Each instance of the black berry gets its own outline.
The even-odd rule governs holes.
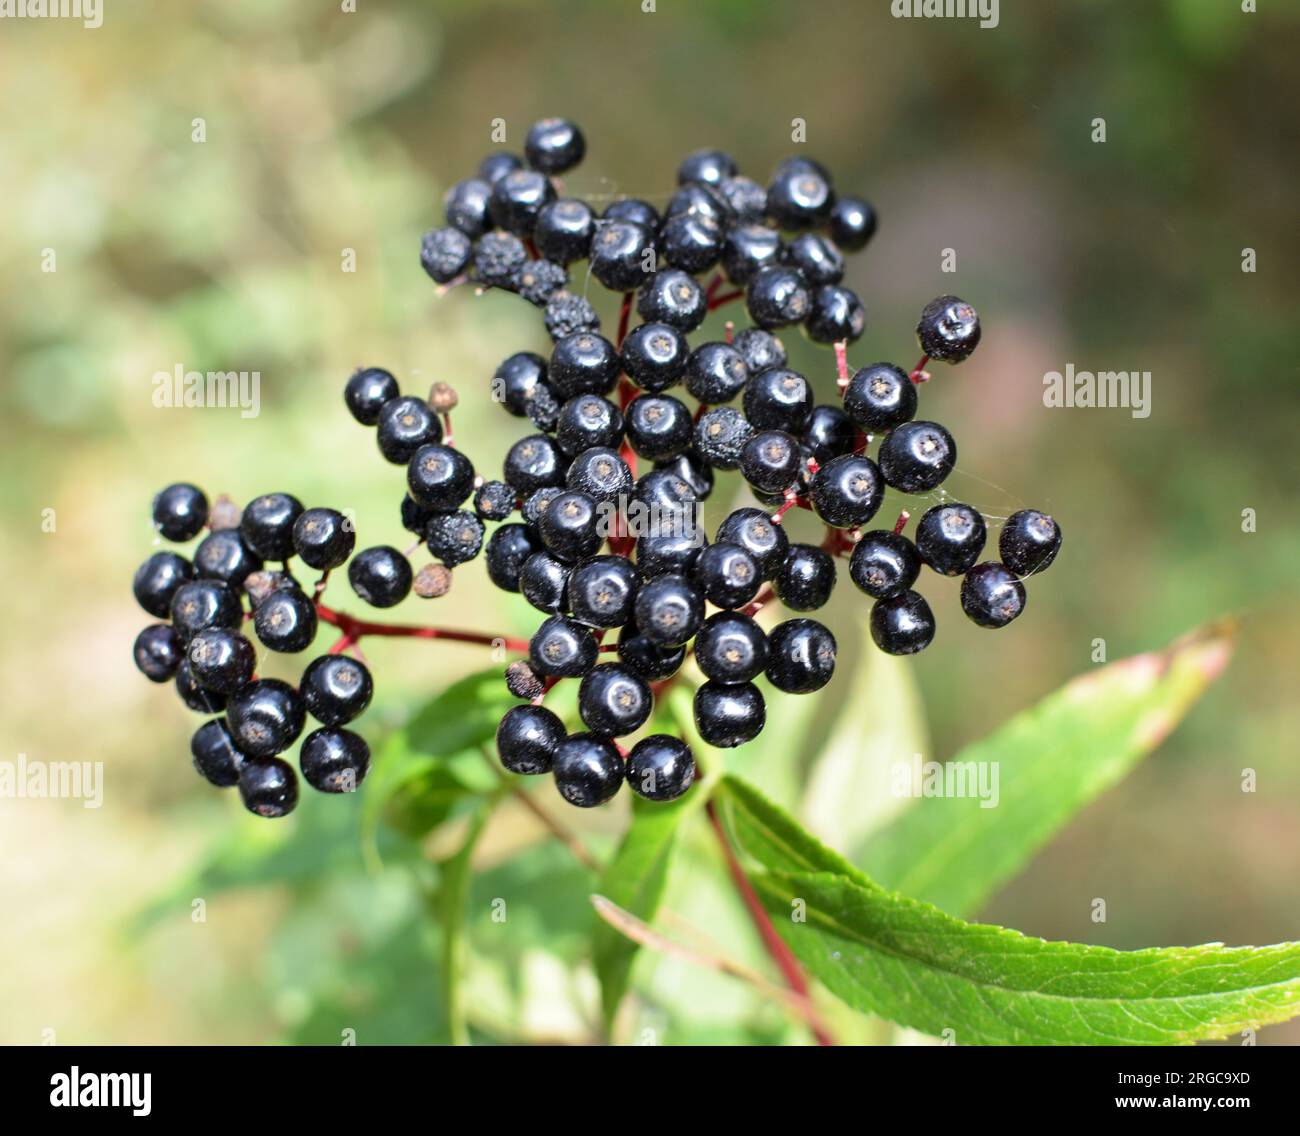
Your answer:
[[[585,155],[586,146],[583,134],[573,122],[560,118],[546,118],[534,123],[528,132],[525,142],[525,156],[530,166],[549,174],[562,173],[579,164]]]
[[[547,552],[536,552],[524,562],[519,574],[519,590],[531,606],[545,612],[560,612],[567,608],[567,591],[571,567]]]
[[[691,275],[678,269],[666,268],[649,277],[641,286],[637,294],[636,305],[637,312],[646,323],[665,323],[684,333],[692,331],[701,324],[707,312],[707,300],[703,290]]]
[[[352,553],[355,543],[355,530],[350,520],[340,512],[327,508],[313,508],[305,511],[298,517],[293,526],[293,544],[295,552],[307,565],[318,570],[325,571],[341,566]]]
[[[188,559],[169,551],[154,552],[136,571],[133,580],[133,593],[137,601],[146,612],[158,618],[169,618],[172,598],[180,587],[194,578],[194,567]]]
[[[770,579],[775,575],[788,552],[789,538],[780,525],[773,524],[771,518],[760,509],[749,507],[735,510],[720,525],[715,538],[716,542],[728,542],[738,544],[753,558],[763,579]]]
[[[804,376],[795,371],[784,368],[772,368],[754,375],[745,387],[743,405],[746,418],[755,429],[783,430],[798,435],[805,427],[812,412],[813,400],[811,388]]]
[[[811,496],[813,507],[819,517],[828,524],[837,527],[856,526],[867,523],[879,509],[884,494],[884,482],[876,463],[862,455],[850,454],[834,458],[819,469],[812,479]]]
[[[787,693],[798,694],[810,693],[824,687],[833,675],[837,649],[834,637],[826,627],[815,620],[800,618],[783,622],[774,627],[769,634],[769,660],[765,672],[768,679],[775,687]]]
[[[604,803],[616,794],[624,779],[624,762],[612,740],[591,734],[577,734],[565,739],[557,745],[552,764],[552,771],[557,789],[567,802],[578,807],[594,807]]]
[[[396,377],[384,369],[371,367],[356,370],[346,384],[344,394],[345,402],[351,414],[362,425],[376,425],[384,404],[401,395]]]
[[[425,271],[436,283],[445,284],[462,275],[471,263],[473,252],[472,240],[457,228],[446,227],[432,230],[425,233],[421,240],[420,261]]]
[[[634,398],[628,407],[626,421],[627,439],[636,453],[650,461],[661,461],[679,456],[691,443],[695,429],[691,414],[684,403],[670,396],[645,394]]]
[[[539,214],[533,235],[534,242],[543,256],[560,264],[566,264],[586,258],[595,230],[596,220],[591,208],[580,200],[563,198],[553,201],[544,207]]]
[[[828,602],[836,581],[836,571],[833,557],[823,549],[807,544],[796,543],[790,545],[788,553],[772,580],[774,592],[787,608],[801,612],[817,610]]]
[[[633,747],[628,756],[625,773],[629,787],[641,797],[660,802],[673,800],[683,795],[693,784],[696,773],[695,763],[689,747],[679,739],[666,734],[656,734],[644,738]]]
[[[965,574],[961,589],[961,602],[963,610],[970,619],[981,627],[998,628],[1005,626],[1020,615],[1026,603],[1026,591],[1022,582],[1010,569],[997,562],[985,562],[974,566]]]
[[[602,336],[588,332],[581,332],[556,341],[548,368],[548,380],[562,400],[582,393],[608,394],[616,384],[620,368],[620,358],[612,344]]]
[[[874,208],[862,198],[847,196],[837,198],[832,208],[829,221],[830,235],[840,248],[850,251],[857,251],[863,248],[876,230],[877,220]]]
[[[935,633],[935,621],[928,603],[918,592],[907,590],[876,601],[871,610],[870,627],[873,640],[882,651],[894,655],[907,655],[921,651],[931,643]]]
[[[165,539],[176,542],[184,542],[193,538],[207,523],[209,512],[209,505],[206,495],[197,487],[188,483],[176,483],[160,491],[154,498],[152,508],[153,525]]]
[[[707,407],[729,402],[743,389],[749,377],[750,372],[740,352],[732,346],[721,342],[704,343],[690,354],[685,371],[685,385],[688,392]]]
[[[739,544],[724,541],[713,544],[701,551],[694,565],[693,578],[707,601],[724,610],[742,607],[754,599],[761,582],[759,569],[753,557]]]
[[[746,306],[755,324],[764,329],[772,329],[797,323],[808,317],[812,304],[812,298],[802,274],[795,269],[778,265],[760,269],[749,282],[746,293]]]
[[[381,408],[377,421],[377,441],[381,452],[387,460],[396,464],[406,464],[421,446],[440,441],[443,434],[437,416],[424,400],[410,396],[400,396],[389,401]]]
[[[522,169],[510,172],[492,184],[488,205],[490,218],[496,226],[518,237],[530,237],[542,208],[555,199],[555,190],[549,179],[539,171]]]
[[[156,683],[166,682],[174,676],[183,656],[182,644],[174,629],[169,624],[153,624],[143,629],[138,635],[133,645],[133,657],[137,667],[147,678]]]
[[[912,419],[916,412],[918,400],[916,386],[900,368],[888,363],[876,363],[856,370],[844,392],[844,407],[853,422],[864,431],[874,432],[891,430]]]
[[[283,760],[273,757],[246,760],[240,767],[238,784],[242,801],[248,810],[261,817],[274,818],[285,816],[295,808],[298,797],[297,779],[291,766]]]
[[[510,592],[519,592],[520,575],[523,565],[530,556],[540,549],[540,539],[532,534],[528,525],[520,523],[507,523],[499,526],[489,538],[485,552],[485,564],[490,579],[498,588]]]
[[[652,642],[665,647],[677,646],[685,643],[694,636],[702,624],[704,615],[704,601],[699,591],[686,576],[676,573],[668,573],[654,577],[643,582],[636,596],[634,611],[637,625],[643,635]]]
[[[634,222],[603,220],[598,223],[589,256],[590,271],[602,285],[612,290],[625,292],[637,289],[655,269],[655,248],[652,230]]]
[[[256,662],[256,654],[252,645],[243,635],[227,628],[209,628],[194,635],[186,648],[191,674],[203,688],[225,694],[232,694],[252,679]]]
[[[304,670],[299,687],[306,710],[321,723],[328,726],[344,725],[359,716],[369,706],[373,693],[373,682],[367,667],[359,661],[343,655],[324,655],[312,660]]]
[[[184,584],[174,593],[170,607],[171,622],[184,645],[197,633],[212,627],[237,629],[242,622],[243,610],[237,593],[226,584],[215,580],[196,580]]]
[[[981,333],[979,318],[974,308],[956,296],[946,295],[930,301],[924,308],[916,329],[917,338],[923,352],[932,359],[956,364],[967,358],[979,344]]]
[[[1034,509],[1020,510],[1007,519],[999,537],[999,553],[1004,564],[1018,575],[1024,577],[1046,569],[1054,560],[1061,546],[1062,534],[1057,522],[1050,516]]]
[[[924,493],[936,488],[948,476],[956,462],[957,452],[955,441],[946,429],[934,422],[912,421],[904,423],[890,433],[882,442],[879,453],[880,472],[886,484],[905,493]]]
[[[985,522],[981,514],[970,505],[955,503],[935,506],[923,515],[917,525],[915,543],[921,559],[936,572],[949,576],[962,575],[977,562],[984,547],[987,533]]]
[[[286,653],[296,653],[310,646],[316,635],[318,620],[314,603],[303,593],[296,590],[282,590],[270,596],[257,606],[254,617],[254,628],[260,642],[270,650]]]
[[[664,390],[678,382],[684,373],[690,352],[684,336],[671,325],[664,323],[647,323],[634,328],[624,340],[620,355],[622,368],[631,379],[644,390],[655,392]]]
[[[751,683],[729,684],[707,681],[696,690],[693,703],[695,724],[702,738],[709,744],[719,748],[733,748],[752,740],[762,731],[766,720],[766,708],[762,693]]]
[[[202,724],[192,736],[190,748],[194,767],[208,782],[217,787],[232,787],[238,783],[240,770],[246,756],[236,748],[225,718],[210,720]]]
[[[753,427],[741,412],[730,406],[716,406],[704,413],[695,424],[694,443],[696,451],[715,469],[730,470],[738,468],[744,445],[753,432]]]
[[[370,761],[369,745],[357,734],[349,730],[322,726],[304,738],[299,757],[299,764],[303,777],[317,790],[329,793],[354,792],[368,772]]]
[[[568,576],[568,600],[573,618],[581,623],[600,628],[622,627],[632,615],[635,599],[640,582],[640,572],[627,558],[619,556],[608,555],[594,557],[578,565]]]
[[[734,611],[722,611],[708,618],[701,627],[695,639],[695,654],[697,663],[706,677],[717,682],[731,684],[748,682],[762,672],[768,661],[769,649],[767,636],[752,618]]]
[[[618,663],[600,663],[583,677],[578,694],[578,710],[584,723],[593,733],[609,737],[619,737],[635,732],[647,721],[653,708],[654,700],[648,684],[628,668]]]
[[[538,775],[550,772],[556,750],[566,737],[564,726],[559,717],[550,710],[542,706],[524,705],[512,707],[502,718],[496,730],[497,752],[502,765],[511,772],[524,775]]]
[[[597,642],[591,630],[575,620],[559,614],[547,617],[530,640],[529,661],[534,671],[540,676],[580,677],[595,665],[597,656]]]
[[[425,540],[430,553],[446,567],[451,568],[472,559],[478,555],[482,547],[484,536],[484,524],[474,513],[467,510],[459,510],[454,512],[439,513],[431,518],[425,530]]]
[[[354,556],[348,566],[348,579],[355,593],[365,602],[375,607],[384,608],[396,605],[409,594],[413,580],[413,574],[410,563],[400,551],[390,546],[375,546],[361,551]]]
[[[230,698],[227,707],[227,718],[232,735],[239,750],[250,757],[269,757],[284,751],[296,740],[303,728],[305,720],[305,706],[298,692],[279,679],[260,679],[243,687]]]
[[[880,599],[896,596],[910,589],[919,575],[921,564],[920,556],[914,544],[904,536],[883,530],[876,530],[864,534],[856,544],[850,557],[849,572],[854,584],[869,596]]]

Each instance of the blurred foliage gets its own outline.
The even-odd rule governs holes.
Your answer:
[[[950,755],[1088,666],[1097,637],[1117,659],[1228,610],[1243,620],[1236,663],[1183,729],[1124,783],[1085,811],[979,913],[1032,934],[1117,946],[1294,938],[1300,777],[1295,759],[1299,533],[1289,512],[1297,468],[1293,285],[1297,30],[1295,6],[1193,0],[1002,2],[996,30],[945,20],[890,20],[886,2],[638,4],[362,1],[356,14],[308,1],[205,0],[177,6],[110,5],[99,31],[60,21],[7,21],[0,37],[0,159],[7,224],[0,226],[0,565],[8,595],[4,756],[106,762],[105,806],[0,801],[7,918],[0,939],[1,1040],[212,1041],[449,1040],[440,897],[492,773],[469,740],[430,768],[428,735],[403,755],[404,727],[422,703],[486,661],[471,647],[368,641],[379,693],[362,729],[384,757],[358,801],[309,799],[284,825],[262,825],[194,778],[186,751],[194,720],[129,667],[129,643],[141,622],[126,582],[151,545],[146,502],[157,486],[183,476],[241,500],[272,488],[354,511],[366,543],[400,542],[398,480],[340,405],[339,385],[356,364],[387,365],[412,389],[446,378],[462,391],[456,431],[481,468],[492,468],[518,431],[483,396],[501,355],[546,343],[538,320],[509,296],[435,295],[414,257],[444,190],[487,150],[491,119],[505,118],[514,145],[535,116],[571,113],[586,129],[590,155],[567,188],[595,199],[623,192],[665,201],[681,154],[723,144],[758,178],[790,151],[791,118],[807,119],[809,150],[878,206],[882,229],[849,273],[868,305],[870,329],[852,357],[912,360],[914,315],[931,295],[955,289],[980,307],[986,332],[979,353],[922,392],[963,448],[950,490],[998,517],[1031,503],[1061,518],[1067,546],[1016,627],[994,639],[961,619],[949,581],[927,585],[941,625],[934,649],[904,664],[878,660],[865,638],[865,608],[843,583],[827,614],[844,648],[844,670],[820,700],[773,696],[765,746],[715,759],[718,772],[744,772],[833,846],[849,848],[898,803],[870,791],[870,771],[897,754]],[[595,879],[509,794],[479,834],[466,894],[464,1024],[472,1040],[589,1040],[601,1035],[600,989],[589,951]],[[619,1040],[805,1042],[807,1032],[741,984],[641,950],[614,1034]],[[740,962],[767,966],[702,825],[683,825],[661,908]],[[1043,409],[1040,376],[1065,365],[1153,371],[1153,415]],[[155,409],[152,375],[184,368],[261,371],[262,415]],[[473,571],[461,571],[446,605],[507,633],[527,633],[532,615]],[[402,768],[428,775],[401,828],[376,822],[366,793]],[[602,862],[614,854],[630,819],[625,805],[566,820]],[[791,356],[829,394],[830,353],[792,338]],[[840,1037],[878,1039],[883,1029],[827,1006]],[[1088,902],[1106,895],[1111,921],[1091,923]],[[938,268],[945,247],[959,251],[955,278]],[[1258,272],[1241,273],[1242,248],[1258,250]],[[1242,768],[1258,772],[1259,792],[1240,792]],[[556,815],[560,802],[539,785],[536,804]],[[1089,141],[1093,118],[1107,119],[1107,142]],[[1241,532],[1242,509],[1257,510],[1258,533]],[[1273,1027],[1263,1038],[1298,1040],[1295,1027]],[[395,617],[428,617],[413,599]]]

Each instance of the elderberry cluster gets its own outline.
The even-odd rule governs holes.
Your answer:
[[[353,580],[374,573],[375,548],[352,556],[356,536],[348,518],[332,508],[306,508],[287,492],[258,496],[242,510],[223,497],[210,508],[206,495],[193,484],[179,483],[164,488],[153,500],[153,525],[165,540],[186,544],[206,531],[189,556],[168,549],[155,552],[136,570],[132,589],[143,610],[160,621],[139,632],[132,651],[138,668],[154,683],[173,681],[180,698],[191,709],[211,716],[191,738],[192,761],[200,774],[217,787],[238,786],[244,805],[257,816],[280,817],[295,809],[299,785],[293,767],[280,757],[302,735],[308,713],[322,725],[302,739],[298,767],[309,784],[325,793],[352,792],[366,775],[371,757],[366,741],[345,726],[367,709],[373,693],[372,677],[363,662],[340,654],[319,655],[305,667],[296,687],[277,678],[257,677],[259,651],[241,629],[250,620],[257,643],[270,652],[294,654],[307,650],[315,640],[322,610],[292,574],[290,561],[296,556],[307,568],[326,573],[349,561]]]
[[[928,303],[916,328],[924,358],[915,371],[877,362],[848,375],[843,353],[865,330],[865,308],[842,282],[846,251],[862,250],[876,229],[875,212],[866,200],[836,193],[827,170],[805,157],[782,162],[765,186],[741,174],[728,154],[708,149],[685,158],[665,209],[625,196],[602,209],[564,192],[557,179],[584,159],[586,142],[574,123],[548,118],[530,128],[523,156],[495,152],[445,196],[445,225],[423,236],[420,263],[440,286],[467,283],[514,292],[540,309],[553,345],[548,358],[522,351],[505,358],[492,378],[492,397],[536,430],[511,446],[500,481],[478,482],[474,514],[459,509],[475,481],[468,461],[438,442],[436,414],[396,400],[395,384],[373,400],[384,455],[409,464],[406,514],[444,564],[479,551],[483,519],[502,521],[486,542],[487,573],[498,587],[521,594],[546,617],[506,679],[512,693],[529,702],[507,712],[496,735],[500,759],[514,773],[553,773],[561,795],[577,806],[609,801],[625,780],[643,797],[668,801],[688,790],[696,774],[691,749],[668,734],[646,737],[625,754],[614,740],[641,730],[653,711],[656,684],[671,682],[690,652],[707,680],[694,693],[695,726],[707,744],[733,748],[758,736],[767,716],[757,677],[788,693],[816,692],[833,676],[837,642],[827,626],[800,615],[765,631],[752,617],[772,593],[794,613],[812,612],[826,603],[836,582],[835,556],[849,554],[849,577],[874,601],[869,622],[875,644],[891,654],[914,654],[934,639],[935,617],[914,586],[923,564],[944,575],[964,575],[960,602],[981,627],[1004,627],[1025,607],[1024,577],[1049,565],[1060,545],[1060,530],[1049,516],[1029,509],[1009,519],[998,542],[1002,561],[979,562],[988,531],[973,506],[942,500],[920,518],[914,541],[895,528],[862,532],[881,506],[886,486],[911,495],[935,492],[956,464],[956,443],[943,425],[915,418],[926,361],[962,362],[980,342],[980,320],[971,305],[952,295]],[[843,405],[816,404],[807,377],[790,367],[777,330],[801,324],[811,341],[838,345]],[[762,505],[737,508],[707,540],[698,517],[719,473],[738,470]],[[753,325],[721,339],[687,342],[714,308],[741,297]],[[578,708],[587,732],[571,735],[541,700],[551,683],[579,679]],[[829,528],[824,546],[791,543],[780,522],[795,505],[813,511]],[[623,296],[617,336],[609,339],[586,292],[591,280]],[[349,383],[349,404],[356,410],[371,371]],[[865,451],[880,436],[875,459]]]

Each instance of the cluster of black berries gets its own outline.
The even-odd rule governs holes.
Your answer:
[[[587,202],[564,195],[554,179],[584,158],[584,136],[571,122],[548,118],[528,131],[524,157],[496,152],[445,196],[445,225],[423,237],[420,262],[434,281],[512,290],[542,309],[553,346],[549,359],[524,351],[505,358],[492,379],[492,397],[538,430],[510,448],[501,482],[490,482],[494,521],[519,508],[521,520],[500,525],[485,544],[490,579],[547,614],[522,661],[506,671],[511,692],[531,702],[507,712],[496,736],[501,761],[515,773],[553,773],[562,796],[575,805],[593,806],[612,798],[625,779],[642,796],[667,801],[689,789],[696,771],[689,747],[665,734],[643,739],[625,755],[613,739],[638,731],[651,717],[655,685],[669,682],[692,651],[707,680],[694,695],[695,724],[711,746],[735,747],[759,735],[767,713],[755,677],[793,694],[816,691],[832,676],[837,646],[829,629],[811,618],[792,618],[765,632],[752,617],[772,593],[794,612],[814,611],[826,602],[836,581],[835,556],[850,553],[850,577],[875,602],[869,622],[875,643],[892,654],[916,653],[934,638],[934,615],[913,587],[923,563],[946,575],[963,574],[963,610],[984,627],[1004,626],[1024,608],[1023,576],[1047,566],[1060,544],[1060,531],[1050,517],[1030,510],[1011,517],[1000,538],[1001,562],[977,563],[986,540],[985,521],[971,505],[940,503],[920,518],[915,543],[896,529],[860,532],[878,511],[886,486],[917,495],[935,491],[956,463],[954,438],[938,423],[914,420],[926,359],[960,363],[980,341],[980,323],[973,307],[950,295],[927,304],[916,331],[926,357],[913,373],[882,362],[848,375],[842,353],[865,329],[864,305],[842,282],[845,250],[861,250],[875,231],[875,212],[865,200],[836,194],[826,169],[805,157],[783,161],[766,187],[738,173],[735,161],[719,150],[694,153],[678,168],[678,187],[662,213],[646,200],[616,199],[598,215]],[[421,435],[421,449],[408,454],[412,511],[425,504],[446,516],[467,497],[472,470],[453,474],[451,453]],[[815,405],[807,378],[791,368],[776,329],[797,324],[816,342],[838,344],[843,405]],[[719,471],[739,470],[763,506],[732,511],[709,542],[698,527],[699,510]],[[606,338],[593,304],[568,286],[571,267],[579,260],[599,283],[623,296],[617,339]],[[571,736],[540,700],[548,684],[562,678],[580,678],[579,711],[588,732]],[[712,309],[743,296],[753,327],[693,346],[686,341]],[[829,527],[822,547],[789,542],[780,520],[795,505],[813,510]],[[875,435],[883,435],[876,460],[864,453]],[[693,410],[672,392],[679,385],[697,404]],[[638,457],[653,467],[637,477]],[[618,662],[598,661],[611,648]]]
[[[256,498],[243,511],[223,497],[210,508],[206,495],[192,484],[179,483],[162,490],[153,501],[153,523],[164,539],[185,543],[207,530],[189,558],[171,550],[154,552],[134,574],[134,594],[145,611],[161,621],[143,629],[133,643],[136,665],[151,681],[172,681],[187,707],[213,717],[198,728],[190,742],[194,765],[207,780],[220,788],[237,785],[246,808],[263,817],[280,817],[294,809],[298,796],[297,774],[280,756],[301,736],[308,713],[322,724],[303,739],[298,764],[309,785],[328,793],[351,792],[365,776],[371,759],[366,741],[345,726],[366,710],[374,691],[371,676],[363,663],[343,655],[323,654],[309,662],[296,687],[276,678],[257,678],[257,649],[241,629],[251,619],[256,640],[269,651],[294,654],[307,650],[315,639],[322,610],[292,574],[290,560],[296,556],[309,568],[326,573],[348,561],[355,543],[354,527],[342,513],[328,508],[305,509],[293,496],[277,492]],[[352,572],[368,553],[352,557]]]

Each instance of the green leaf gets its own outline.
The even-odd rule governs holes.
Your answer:
[[[746,854],[770,871],[755,873],[753,883],[798,959],[830,990],[852,1007],[937,1036],[952,1029],[959,1044],[1168,1044],[1223,1037],[1242,1029],[1289,1018],[1300,1009],[1300,943],[1234,949],[1216,945],[1131,951],[1038,940],[1004,928],[968,923],[931,905],[885,890],[801,829],[794,820],[747,785],[727,777],[715,793],[733,838]],[[793,921],[801,907],[806,922]]]
[[[652,920],[662,898],[682,819],[699,806],[706,796],[702,786],[673,803],[657,803],[637,799],[633,804],[632,821],[617,852],[606,867],[596,890],[624,909],[646,922]],[[592,939],[593,964],[600,982],[604,1024],[608,1030],[626,991],[638,945],[601,920],[597,920]]]
[[[947,764],[946,772],[997,770],[997,806],[985,808],[978,796],[936,796],[919,799],[888,826],[876,832],[859,853],[849,853],[883,885],[960,915],[970,912],[1010,878],[1082,808],[1122,778],[1147,753],[1159,745],[1224,669],[1232,650],[1233,627],[1215,623],[1163,649],[1112,663],[1078,678],[963,751]]]

